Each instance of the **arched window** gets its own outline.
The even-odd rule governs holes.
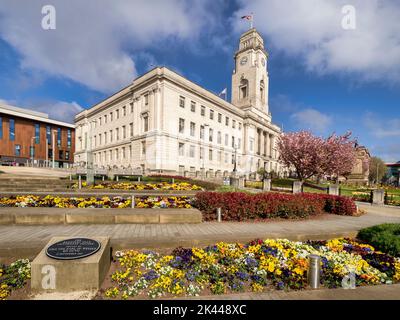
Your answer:
[[[247,98],[248,94],[248,80],[247,80],[243,78],[241,80],[239,89],[240,99],[244,99]]]

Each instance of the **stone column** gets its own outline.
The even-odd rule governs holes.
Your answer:
[[[294,181],[293,184],[293,194],[301,193],[302,191],[302,182],[300,181]]]
[[[273,150],[275,138],[271,133],[270,138],[270,155],[273,159],[274,157]]]
[[[270,156],[271,155],[270,150],[270,135],[267,131],[266,138],[266,156]]]
[[[339,185],[337,184],[331,184],[330,186],[329,184],[328,191],[329,195],[332,195],[339,196]]]
[[[385,190],[381,189],[376,189],[378,190],[373,190],[373,199],[372,203],[376,205],[384,205],[385,195]]]
[[[257,129],[257,155],[260,155],[261,153],[261,130],[259,129]]]
[[[263,191],[267,191],[266,192],[271,190],[271,179],[267,178],[269,179],[264,179],[263,182]]]
[[[268,150],[267,151],[267,146],[268,132],[264,131],[263,136],[264,134],[264,150],[263,155],[266,156],[267,156]]]

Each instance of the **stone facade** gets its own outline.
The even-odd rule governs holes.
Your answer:
[[[263,40],[254,28],[241,35],[239,49],[235,55],[235,68],[232,78],[232,103],[227,102],[216,95],[165,67],[158,67],[138,78],[130,85],[89,109],[78,114],[75,119],[76,125],[76,143],[75,164],[83,166],[87,165],[88,155],[93,155],[94,168],[130,168],[148,173],[167,173],[192,176],[217,177],[228,176],[234,169],[236,163],[237,174],[246,175],[255,172],[261,167],[278,172],[280,168],[276,143],[281,131],[279,127],[273,124],[268,106],[268,78],[267,65],[268,55],[264,48]]]

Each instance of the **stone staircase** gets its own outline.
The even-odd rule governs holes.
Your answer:
[[[71,185],[74,183],[68,179],[51,178],[21,177],[17,177],[0,177],[0,192],[52,192],[71,191]]]

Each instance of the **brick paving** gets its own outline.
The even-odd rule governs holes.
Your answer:
[[[30,256],[34,255],[54,236],[84,236],[88,237],[97,236],[110,236],[113,249],[140,248],[170,248],[178,246],[208,245],[218,241],[243,242],[258,238],[287,238],[291,240],[324,239],[345,236],[354,237],[359,229],[370,226],[383,223],[400,223],[400,208],[381,207],[359,204],[360,208],[367,210],[367,214],[360,217],[352,217],[332,215],[326,215],[320,218],[300,221],[291,221],[285,220],[254,223],[250,222],[243,223],[233,222],[226,222],[222,223],[212,222],[197,224],[127,224],[105,225],[64,225],[42,226],[0,226],[0,258],[12,255]]]
[[[344,288],[332,289],[304,290],[300,291],[291,291],[287,292],[283,291],[273,291],[262,293],[252,293],[234,294],[215,296],[215,295],[185,298],[186,300],[190,299],[197,300],[400,300],[400,284],[395,284],[391,285],[383,285],[359,287],[355,289],[342,289]]]

